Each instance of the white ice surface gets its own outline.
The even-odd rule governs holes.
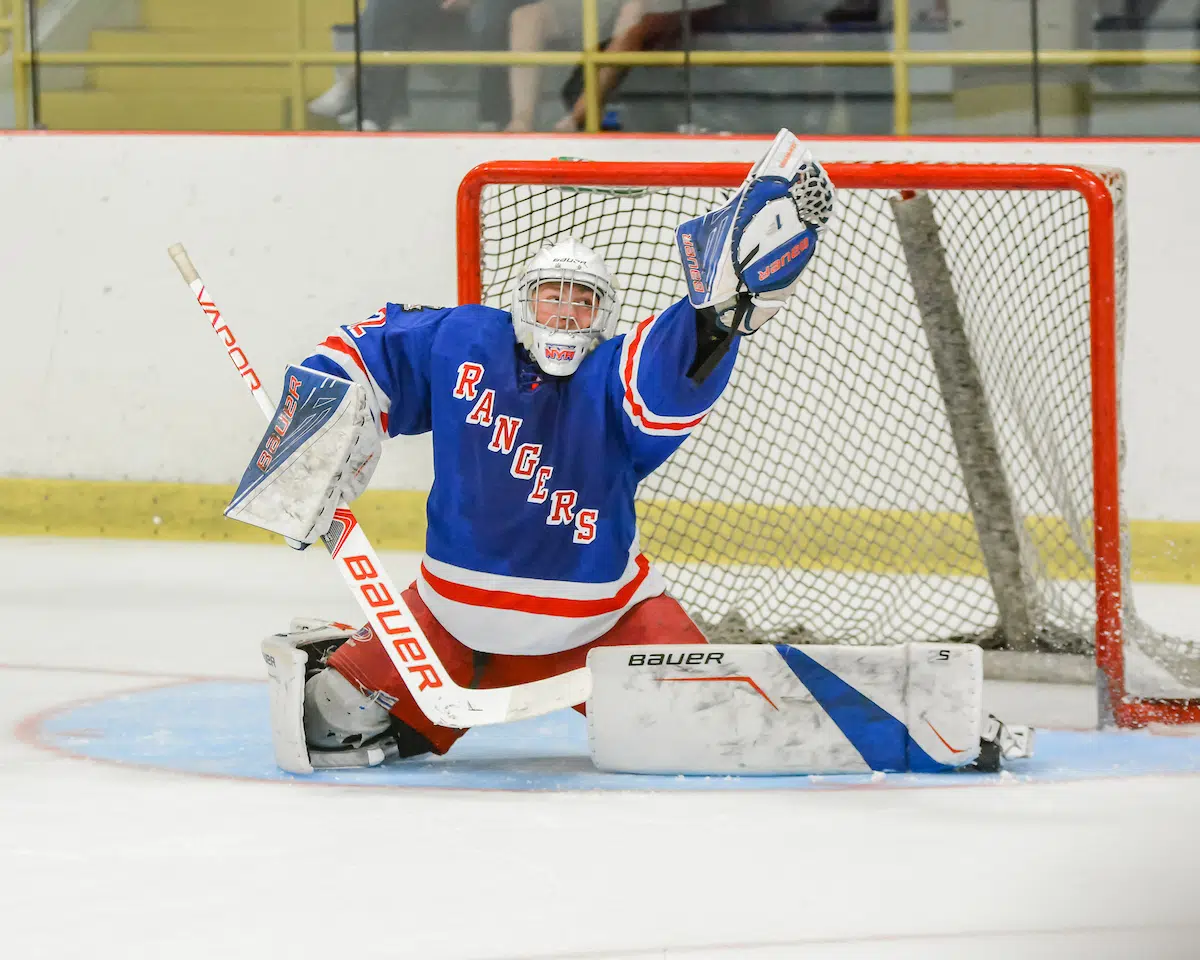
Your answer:
[[[807,792],[535,794],[382,790],[212,779],[126,768],[63,756],[31,746],[16,733],[42,710],[184,676],[261,678],[257,641],[299,613],[356,620],[354,606],[323,555],[260,547],[0,539],[0,948],[0,958],[190,957],[639,958],[1100,958],[1200,956],[1199,778],[1186,776],[1013,786]],[[1063,725],[1086,725],[1090,694],[1072,703],[1070,690],[1003,685],[990,694],[1030,720],[1054,711]],[[1200,613],[1195,590],[1157,598],[1183,619]],[[388,567],[398,581],[416,570],[413,556],[391,555]]]

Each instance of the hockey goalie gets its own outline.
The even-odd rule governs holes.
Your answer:
[[[364,321],[339,327],[307,358],[287,370],[276,420],[292,432],[267,430],[226,515],[277,532],[301,548],[326,534],[338,506],[366,489],[386,437],[432,432],[434,479],[428,498],[426,547],[417,578],[401,599],[455,684],[478,690],[527,684],[589,665],[592,675],[590,735],[595,763],[606,769],[669,773],[830,772],[870,769],[953,769],[977,762],[981,740],[1016,756],[1023,746],[998,724],[985,727],[978,648],[915,644],[873,649],[710,646],[638,547],[635,488],[677,449],[723,395],[744,337],[758,333],[792,295],[835,210],[835,190],[821,167],[785,129],[725,206],[679,226],[675,235],[688,295],[616,337],[620,293],[598,254],[571,238],[541,249],[514,283],[509,311],[470,304],[446,309],[390,304]],[[302,684],[271,670],[276,761],[286,770],[369,765],[450,750],[465,729],[431,721],[373,629],[309,622],[263,645],[270,667],[284,650],[302,653]],[[303,735],[285,735],[290,717]]]

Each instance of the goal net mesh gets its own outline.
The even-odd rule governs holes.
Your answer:
[[[672,591],[712,639],[869,644],[961,638],[992,645],[1001,643],[999,611],[948,414],[890,201],[894,191],[839,190],[837,213],[789,306],[758,334],[743,341],[729,388],[705,422],[638,492],[642,548],[664,571]],[[946,190],[929,192],[955,296],[994,430],[1000,470],[1011,500],[1021,573],[1037,648],[1076,652],[1091,650],[1095,625],[1087,204],[1068,191]],[[620,332],[686,294],[672,235],[678,224],[722,204],[730,191],[704,188],[568,188],[540,185],[487,185],[482,196],[482,303],[508,309],[511,287],[526,262],[544,245],[572,235],[597,250],[612,268],[623,295]],[[1124,252],[1119,250],[1118,285],[1123,283]]]

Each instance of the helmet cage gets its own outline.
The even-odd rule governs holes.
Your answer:
[[[523,274],[513,289],[512,317],[517,339],[524,345],[543,372],[556,376],[568,376],[576,370],[588,352],[615,332],[619,304],[616,291],[610,279],[595,269],[569,268],[562,264],[536,266]],[[538,297],[544,302],[571,303],[562,315],[551,314],[545,323],[538,323]],[[584,301],[578,295],[580,289],[590,290],[593,296],[586,326],[575,317]],[[596,258],[599,269],[603,269],[602,261]]]

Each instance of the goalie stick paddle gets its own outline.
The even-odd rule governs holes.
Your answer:
[[[526,684],[486,689],[463,688],[453,681],[386,572],[370,542],[348,506],[343,502],[336,511],[333,525],[322,539],[363,613],[421,711],[435,724],[459,729],[537,716],[584,702],[591,692],[591,675],[586,667]],[[275,407],[241,345],[213,301],[182,244],[174,244],[167,251],[194,294],[238,372],[268,420],[275,415]]]

